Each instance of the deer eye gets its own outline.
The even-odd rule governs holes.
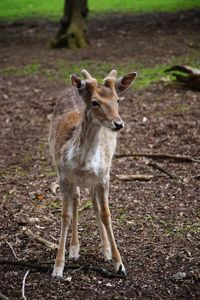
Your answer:
[[[96,101],[93,101],[91,102],[93,107],[95,107],[99,106],[100,108],[100,104]]]
[[[117,103],[121,102],[120,101],[120,99],[117,99]]]

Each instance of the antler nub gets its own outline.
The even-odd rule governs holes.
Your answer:
[[[117,71],[116,70],[112,70],[106,77],[107,78],[108,77],[112,77],[116,78],[117,76]]]
[[[83,69],[81,72],[85,79],[88,80],[92,80],[93,79],[89,72],[87,70]]]
[[[81,72],[85,80],[85,82],[87,85],[90,91],[94,90],[97,86],[97,80],[91,76],[89,72],[87,70],[83,69]]]
[[[115,86],[115,85],[117,78],[117,71],[115,70],[113,70],[104,78],[103,83],[103,84],[112,88],[116,87]]]

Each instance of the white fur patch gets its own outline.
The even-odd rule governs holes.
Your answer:
[[[95,180],[101,176],[103,163],[102,159],[101,150],[101,146],[99,145],[92,151],[87,152],[89,153],[84,153],[85,148],[79,149],[78,150],[74,147],[75,146],[71,144],[67,146],[67,150],[64,161],[64,172],[62,172],[65,177],[69,182],[73,183],[77,186],[88,187],[88,188],[95,183]]]
[[[95,152],[90,156],[88,158],[86,161],[86,163],[83,169],[84,170],[88,171],[95,174],[96,175],[98,175],[101,167],[102,166],[101,155],[99,146],[98,146]]]

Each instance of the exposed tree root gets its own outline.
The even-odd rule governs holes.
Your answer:
[[[115,156],[116,158],[129,157],[147,157],[153,159],[154,159],[173,160],[177,162],[185,162],[190,163],[195,162],[200,163],[200,160],[195,159],[191,157],[183,155],[176,155],[161,153],[126,153],[128,154],[124,153],[126,154],[116,154]]]
[[[9,298],[8,298],[4,295],[1,293],[0,294],[0,299],[3,300],[9,300]]]
[[[158,170],[163,173],[170,177],[172,179],[177,179],[179,178],[175,175],[169,172],[159,165],[154,163],[149,162],[148,165],[149,166],[157,170]]]
[[[176,78],[176,82],[186,87],[195,89],[200,90],[200,70],[198,69],[193,68],[189,66],[181,65],[175,65],[164,71],[167,72],[171,72],[172,75]]]
[[[21,268],[25,268],[32,269],[32,271],[49,272],[53,269],[52,268],[49,264],[53,265],[54,263],[55,262],[41,263],[43,264],[37,263],[32,263],[28,261],[20,261],[4,260],[0,260],[0,265],[12,265],[17,266]],[[109,272],[109,271],[102,268],[98,268],[87,265],[82,265],[84,266],[78,265],[65,265],[65,270],[77,270],[92,271],[97,273],[105,277],[110,278],[121,278],[125,279],[127,277],[124,275],[122,275]]]
[[[58,245],[47,240],[37,235],[30,230],[31,229],[24,228],[24,234],[27,235],[27,236],[35,239],[46,246],[52,249],[57,249],[58,247]]]
[[[130,181],[134,180],[138,181],[136,180],[141,181],[149,181],[155,176],[151,175],[145,175],[141,174],[140,176],[140,174],[136,175],[128,174],[129,175],[123,174],[119,175],[115,175],[114,178],[115,179],[116,179],[124,181]]]

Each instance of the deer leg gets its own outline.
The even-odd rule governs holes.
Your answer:
[[[103,184],[99,186],[98,187],[98,196],[100,208],[100,213],[101,219],[105,227],[108,239],[110,243],[111,249],[112,259],[114,264],[115,272],[119,274],[123,274],[126,275],[126,271],[124,266],[118,249],[115,240],[112,227],[110,210],[109,207],[108,200],[109,182],[105,183],[107,184]]]
[[[72,235],[71,239],[70,244],[69,258],[77,260],[79,256],[79,252],[80,246],[78,236],[78,208],[80,201],[80,192],[78,187],[77,186],[73,196],[73,209],[72,226]]]
[[[71,189],[67,184],[66,182],[61,181],[60,184],[60,188],[62,196],[62,203],[61,224],[61,233],[60,237],[58,250],[57,255],[55,262],[54,269],[52,275],[56,277],[62,277],[65,263],[65,251],[66,239],[68,231],[69,226],[72,218],[73,204],[72,196],[71,193]]]
[[[92,197],[93,207],[97,223],[99,230],[101,241],[102,252],[105,260],[106,262],[110,262],[112,260],[110,244],[108,240],[108,239],[105,227],[101,219],[100,213],[100,209],[98,201],[98,196],[96,192],[97,191],[92,191]]]

